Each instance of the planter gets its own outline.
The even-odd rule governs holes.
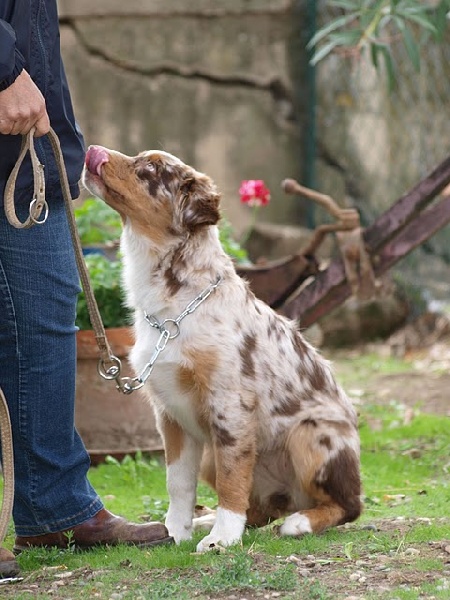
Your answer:
[[[81,436],[94,464],[102,461],[106,455],[112,455],[119,459],[127,454],[132,454],[139,450],[151,452],[160,451],[164,448],[156,428],[153,410],[141,391],[135,391],[127,396],[117,391],[113,382],[102,379],[98,373],[97,368],[99,354],[93,330],[79,330],[77,334],[77,381],[75,415],[76,426]],[[130,375],[132,371],[126,360],[129,351],[133,344],[133,335],[130,327],[108,329],[106,333],[113,353],[123,362],[124,375]]]

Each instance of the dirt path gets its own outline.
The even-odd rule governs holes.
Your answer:
[[[363,383],[359,382],[360,389],[352,390],[351,386],[345,386],[350,396],[361,394],[361,402],[380,404],[398,403],[423,412],[450,417],[450,342],[436,344],[420,351],[409,352],[405,357],[406,363],[406,370],[389,374],[383,374],[377,373],[376,369],[367,369]],[[386,345],[380,344],[359,350],[353,349],[347,352],[340,352],[331,357],[334,362],[338,377],[341,371],[343,375],[351,371],[351,365],[348,361],[369,351],[375,354],[379,354],[382,360],[389,356],[390,348]]]

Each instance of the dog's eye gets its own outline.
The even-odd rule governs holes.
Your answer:
[[[156,171],[156,167],[154,163],[150,162],[145,165],[145,170],[147,170],[149,172],[154,172]]]

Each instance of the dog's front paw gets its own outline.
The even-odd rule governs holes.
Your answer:
[[[190,540],[192,536],[192,523],[185,524],[178,522],[172,522],[168,519],[166,519],[165,524],[170,536],[174,538],[176,545],[183,541]]]
[[[219,535],[215,535],[212,533],[202,539],[198,544],[196,550],[199,553],[214,551],[219,551],[240,541],[240,536],[236,539],[230,540],[224,539]]]
[[[217,510],[215,523],[210,534],[202,539],[197,546],[197,552],[203,552],[220,549],[230,546],[240,541],[244,530],[246,518],[245,516],[219,507]]]
[[[182,528],[184,529],[176,529],[167,527],[170,536],[174,537],[175,542],[177,545],[184,541],[190,540],[192,537],[192,529]]]

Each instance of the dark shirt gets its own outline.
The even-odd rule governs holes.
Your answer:
[[[84,159],[84,144],[82,135],[76,123],[60,52],[60,39],[56,0],[0,0],[0,90],[4,90],[12,84],[23,69],[27,71],[44,96],[51,125],[59,137],[73,197],[78,196],[78,184]],[[47,197],[49,201],[56,196],[61,196],[58,172],[48,138],[44,137],[36,139],[35,146],[40,160],[45,166]],[[21,136],[0,135],[0,202],[3,201],[4,186],[18,156],[21,142]],[[30,200],[33,188],[29,161],[20,170],[16,188],[16,199]]]

